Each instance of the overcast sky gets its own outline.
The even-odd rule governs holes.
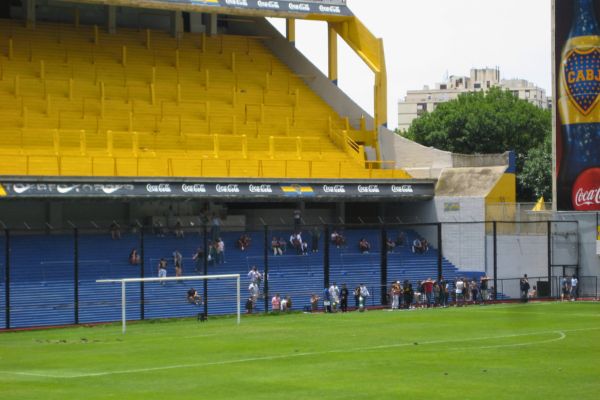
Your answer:
[[[472,67],[500,67],[501,78],[522,78],[533,82],[551,94],[551,0],[347,0],[349,7],[375,35],[384,39],[388,74],[388,103],[389,127],[397,128],[397,101],[405,96],[407,90],[417,89],[443,81],[446,75],[468,75]],[[371,114],[373,109],[373,81],[371,72],[344,42],[340,39],[340,64],[339,83],[342,89]],[[325,22],[299,21],[297,25],[297,47],[323,71],[327,73],[327,31]],[[284,29],[284,21],[276,21],[275,26]]]

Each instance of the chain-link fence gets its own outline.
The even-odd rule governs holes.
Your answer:
[[[439,300],[439,282],[446,282],[449,295],[455,292],[455,282],[465,281],[472,301],[481,300],[481,283],[485,281],[489,299],[518,299],[523,295],[519,281],[527,273],[529,285],[527,296],[539,298],[560,298],[560,282],[557,277],[578,275],[577,224],[572,222],[542,222],[529,221],[517,223],[500,222],[385,224],[312,224],[267,225],[253,228],[206,224],[181,226],[123,229],[116,224],[97,229],[74,229],[66,231],[4,230],[0,235],[0,327],[11,328],[119,321],[121,314],[121,294],[117,285],[98,285],[95,280],[106,279],[157,277],[163,268],[168,276],[241,274],[244,305],[250,299],[249,312],[273,311],[271,300],[275,294],[293,304],[292,310],[322,310],[334,284],[340,289],[345,285],[349,293],[348,304],[351,310],[358,303],[353,294],[355,289],[363,284],[369,291],[365,306],[390,306],[393,283],[398,282],[403,291],[402,306],[409,307],[426,303],[429,294]],[[235,289],[230,282],[220,281],[159,284],[130,284],[127,289],[127,314],[129,319],[146,319],[192,316],[199,312],[186,301],[186,293],[193,284],[205,301],[202,310],[210,315],[235,313],[235,305],[231,300]],[[578,296],[597,297],[597,281],[581,276]],[[259,274],[258,280],[251,272],[254,266]]]

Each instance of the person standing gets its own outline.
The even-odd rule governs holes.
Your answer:
[[[575,274],[573,274],[571,279],[570,292],[570,299],[571,301],[575,301],[577,297],[578,281],[578,279]]]
[[[161,258],[159,261],[158,266],[158,278],[166,278],[167,276],[167,262],[165,258]],[[161,285],[165,285],[165,281],[161,282]]]
[[[449,287],[448,282],[441,276],[439,282],[438,281],[439,291],[439,303],[441,307],[448,307]]]
[[[346,284],[344,283],[341,290],[340,291],[340,306],[343,313],[347,312],[348,304],[349,291]]]
[[[400,302],[400,297],[401,289],[400,282],[396,281],[392,283],[391,287],[392,307],[391,305],[392,310],[395,310],[399,308]]]
[[[329,294],[331,303],[331,307],[333,312],[336,312],[340,301],[339,298],[340,291],[339,288],[335,282],[333,282],[331,286],[330,284],[329,290]]]
[[[279,294],[277,293],[276,293],[271,300],[272,312],[279,312],[281,309],[281,299]]]
[[[525,303],[528,301],[528,292],[530,288],[530,287],[527,274],[523,274],[525,275],[520,279],[520,289],[521,301]]]
[[[482,304],[485,304],[488,299],[488,294],[489,280],[491,279],[484,274],[480,279],[480,293],[482,301]]]
[[[359,310],[364,310],[366,306],[368,297],[370,296],[370,294],[366,285],[361,283],[360,286],[360,293],[359,306]]]
[[[425,295],[426,305],[427,308],[432,307],[431,306],[433,302],[433,287],[434,281],[433,281],[430,276],[425,282],[424,280],[422,284],[423,290]]]
[[[183,272],[183,258],[181,253],[177,250],[176,249],[173,253],[173,261],[175,269],[175,276],[177,277],[181,277]]]

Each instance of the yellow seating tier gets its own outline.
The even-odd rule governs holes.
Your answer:
[[[281,177],[320,178],[406,177],[402,171],[374,171],[365,168],[365,163],[340,139],[349,128],[347,120],[338,115],[297,76],[275,57],[256,38],[222,35],[213,37],[189,34],[178,40],[163,32],[126,30],[110,35],[95,27],[78,27],[40,22],[34,30],[25,28],[20,21],[0,20],[0,155],[0,175],[125,176]]]

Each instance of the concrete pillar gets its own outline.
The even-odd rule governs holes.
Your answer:
[[[114,6],[107,6],[107,30],[109,34],[115,34],[116,32],[117,21],[116,14],[116,7]]]
[[[218,24],[217,26],[218,20],[218,15],[216,14],[209,14],[209,19],[208,34],[209,36],[213,36],[217,35],[218,31]]]
[[[183,34],[184,30],[183,14],[182,11],[178,10],[171,13],[171,33],[173,37],[177,38],[181,38]]]
[[[23,4],[23,5],[25,9],[26,23],[26,27],[29,28],[34,29],[36,24],[36,0],[25,0]]]
[[[200,13],[190,13],[190,32],[193,33],[202,33],[206,31],[205,26],[202,19],[202,14]]]

